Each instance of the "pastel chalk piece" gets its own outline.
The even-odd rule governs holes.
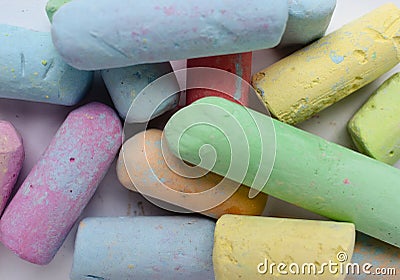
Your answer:
[[[362,107],[353,117],[348,124],[348,130],[354,143],[359,151],[380,161],[393,165],[400,159],[400,127],[399,123],[400,117],[400,73],[396,73],[383,83]]]
[[[184,199],[194,193],[198,193],[218,186],[218,191],[223,192],[221,203],[217,199],[219,196],[212,194],[202,199],[196,199],[194,203],[188,203],[186,210],[202,211],[201,213],[214,218],[218,218],[224,214],[262,215],[267,201],[267,197],[264,193],[252,199],[248,198],[249,188],[245,186],[240,186],[235,182],[229,182],[227,188],[220,188],[218,185],[223,178],[211,172],[199,178],[194,178],[193,173],[189,174],[185,173],[185,169],[181,165],[179,160],[171,154],[167,147],[162,145],[162,130],[151,129],[144,132],[139,133],[126,141],[122,147],[117,164],[117,174],[120,181],[125,187],[131,190],[140,192],[146,196],[151,196],[165,201],[171,203],[177,202],[182,207],[187,204],[181,203],[180,199]],[[162,192],[166,188],[170,188],[179,192]],[[174,208],[168,207],[168,210],[174,210]],[[159,204],[155,200],[154,203]]]
[[[330,22],[336,6],[336,0],[327,0],[323,1],[317,0],[289,0],[289,16],[286,28],[280,44],[279,46],[297,45],[302,44],[304,45],[314,41],[324,36]]]
[[[76,104],[81,100],[88,90],[91,85],[93,74],[92,72],[80,71],[66,64],[58,54],[53,45],[50,34],[46,32],[38,32],[18,27],[6,25],[0,25],[1,50],[0,65],[0,98],[16,99],[48,103],[71,106]]]
[[[284,123],[295,124],[301,122],[349,95],[377,78],[388,71],[399,63],[399,54],[397,48],[397,39],[400,34],[400,10],[393,4],[386,4],[302,49],[259,72],[253,76],[252,83],[271,113]]]
[[[70,276],[71,280],[104,279],[112,280],[129,279],[158,279],[173,280],[200,279],[214,279],[212,265],[212,251],[215,222],[197,217],[179,216],[166,216],[162,217],[150,216],[142,216],[140,217],[128,217],[86,218],[80,224],[76,239],[72,270]]]
[[[187,68],[200,67],[217,68],[234,74],[238,76],[236,83],[230,83],[226,85],[221,85],[222,83],[227,82],[225,79],[221,79],[207,89],[199,88],[188,89],[186,93],[186,105],[190,104],[199,99],[208,96],[217,96],[226,98],[229,100],[238,102],[246,107],[249,103],[248,98],[249,91],[247,85],[243,85],[243,83],[250,83],[252,63],[252,52],[246,52],[248,53],[230,54],[226,55],[200,58],[188,59],[187,62]],[[201,79],[205,76],[199,75],[195,75],[195,72],[188,72],[187,80],[189,85],[191,83],[190,79]],[[217,91],[222,88],[225,92]]]
[[[100,103],[90,103],[71,112],[59,129],[45,152],[31,171],[5,211],[0,221],[0,241],[21,258],[30,262],[41,265],[48,264],[57,252],[67,235],[92,196],[113,161],[122,141],[122,129],[120,121],[115,112],[107,106]]]
[[[252,0],[223,2],[219,1],[203,0],[184,1],[174,0],[153,0],[142,2],[134,0],[119,0],[111,2],[107,0],[87,0],[85,1],[74,1],[60,8],[53,17],[52,32],[53,41],[60,54],[68,64],[82,70],[96,70],[122,67],[141,64],[245,52],[273,47],[279,44],[285,28],[288,16],[288,1],[272,0],[265,0],[262,5]],[[102,15],[102,21],[97,20],[98,15]]]
[[[354,270],[349,271],[349,275],[346,279],[352,280],[353,279],[381,279],[384,275],[384,279],[393,280],[398,279],[398,272],[400,268],[400,249],[365,235],[361,233],[357,233],[355,246],[351,262],[354,264],[358,264],[360,266],[355,266]],[[377,272],[383,273],[380,276]],[[377,268],[381,271],[376,271]]]
[[[16,130],[12,124],[6,121],[0,120],[0,218],[16,182],[21,169],[22,168],[25,155],[24,150],[22,139],[20,135]]]
[[[350,222],[354,223],[359,231],[396,246],[400,248],[400,212],[395,210],[400,203],[400,198],[397,194],[400,177],[400,170],[356,152],[325,140],[321,138],[224,99],[216,97],[207,97],[197,101],[175,113],[166,125],[164,132],[167,143],[173,154],[190,163],[207,169],[233,180],[238,180],[236,173],[244,169],[244,176],[239,182],[270,195],[334,220]],[[253,183],[255,175],[265,174],[265,169],[271,168],[262,161],[264,153],[268,157],[276,156],[270,175],[266,174],[263,180]],[[212,146],[213,165],[207,166],[199,163],[210,161],[207,146]],[[276,139],[275,153],[269,153],[272,139]],[[243,144],[229,147],[237,139]],[[265,123],[273,122],[274,129],[268,128]]]
[[[281,279],[286,276],[290,279],[307,279],[317,277],[321,279],[345,279],[346,275],[340,273],[340,265],[346,266],[352,256],[355,239],[355,230],[353,224],[327,221],[319,221],[235,215],[224,215],[217,222],[214,237],[213,260],[215,279]],[[336,263],[336,270],[329,271],[329,263]],[[282,262],[287,266],[279,266]]]
[[[60,7],[67,3],[71,2],[73,0],[49,0],[47,3],[45,8],[46,12],[47,15],[51,23],[54,15],[58,10]]]
[[[102,77],[113,101],[121,117],[125,119],[128,115],[132,122],[135,121],[143,122],[160,115],[168,111],[177,107],[179,100],[179,96],[180,89],[176,78],[172,74],[162,81],[157,83],[163,85],[153,89],[150,84],[163,76],[173,72],[172,65],[168,62],[162,62],[164,63],[144,64],[121,68],[109,69],[101,71]],[[137,96],[141,93],[147,96],[138,99]],[[149,112],[152,116],[147,116]],[[132,107],[132,111],[128,110]]]

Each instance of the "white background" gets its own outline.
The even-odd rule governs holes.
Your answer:
[[[68,113],[73,108],[29,102],[0,99],[0,119],[11,121],[22,135],[26,152],[26,160],[16,187],[20,185],[47,146]],[[117,180],[114,163],[82,216],[162,215],[171,214],[149,203],[140,195],[129,191],[122,187]],[[352,147],[346,128],[347,122],[373,91],[387,78],[393,73],[399,71],[400,67],[398,66],[373,83],[367,86],[319,114],[319,118],[312,119],[300,125],[303,129],[319,135],[329,140],[345,146]],[[49,265],[41,267],[21,260],[0,244],[0,280],[18,280],[22,279],[39,280],[69,279],[68,275],[72,264],[73,244],[76,231],[75,226],[55,258]],[[0,23],[22,26],[41,31],[48,31],[50,27],[45,11],[46,0],[0,0]],[[386,2],[375,0],[339,0],[328,32],[335,30]],[[312,218],[319,218],[318,216],[273,198],[270,199],[264,215]],[[256,51],[254,57],[253,73],[258,71],[284,56],[287,52],[280,50]],[[111,104],[103,83],[97,78],[93,88],[88,96],[81,104],[96,100]],[[184,62],[174,62],[176,68],[184,67]],[[400,0],[392,0],[396,4],[400,8]]]

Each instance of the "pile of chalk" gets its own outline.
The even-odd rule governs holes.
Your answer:
[[[400,10],[394,4],[386,4],[324,37],[336,5],[336,0],[267,0],[261,1],[159,0],[50,0],[45,8],[52,25],[50,33],[38,32],[14,26],[0,25],[0,97],[68,106],[76,106],[91,88],[95,70],[99,71],[116,109],[97,102],[85,104],[70,112],[47,148],[18,189],[14,189],[24,161],[23,139],[10,121],[0,120],[0,242],[25,261],[40,265],[50,264],[116,158],[118,179],[123,186],[172,211],[186,213],[185,215],[129,217],[88,217],[79,222],[70,279],[265,279],[282,277],[282,271],[293,272],[288,279],[309,279],[300,273],[302,264],[312,264],[316,274],[323,279],[344,279],[346,275],[338,268],[365,259],[375,259],[376,266],[389,267],[392,258],[399,257],[400,237],[399,187],[400,171],[392,166],[400,159],[400,73],[395,74],[381,85],[371,97],[348,122],[348,131],[358,151],[351,150],[299,129],[295,125],[308,119],[385,74],[399,63]],[[262,216],[269,195],[303,208],[330,219],[325,221]],[[297,51],[252,76],[252,55],[255,50],[300,46]],[[145,129],[127,138],[126,127],[172,114],[163,129]],[[169,63],[174,60],[188,60],[184,75],[187,89],[183,92],[179,83],[182,77]],[[249,107],[253,95],[273,116],[260,113]],[[270,262],[300,265],[288,267],[271,267]],[[337,270],[331,271],[326,264],[337,262]],[[211,164],[206,160],[210,155],[217,157]]]

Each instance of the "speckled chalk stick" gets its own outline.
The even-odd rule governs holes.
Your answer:
[[[99,103],[90,103],[71,112],[60,128],[45,152],[31,171],[15,196],[5,211],[0,221],[0,238],[2,243],[23,259],[36,264],[48,264],[54,256],[82,211],[91,198],[115,157],[121,144],[122,129],[120,121],[115,112],[107,106]]]
[[[318,275],[318,279],[344,279],[346,274],[340,274],[338,265],[336,272],[330,273],[328,265],[332,262],[345,265],[351,258],[354,249],[355,235],[354,225],[350,223],[342,223],[327,221],[319,221],[263,217],[228,215],[224,215],[218,221],[215,228],[213,258],[214,271],[216,280],[235,279],[309,279]],[[302,265],[310,263],[316,267],[311,269],[315,273],[291,273],[297,269],[289,266],[293,263],[299,265],[301,271]],[[341,262],[337,259],[341,252],[349,259]],[[284,271],[288,274],[279,273],[277,266],[281,263],[286,263],[286,268],[280,267],[280,271]],[[275,263],[276,267],[271,267],[271,263]]]
[[[198,67],[204,67],[220,69],[234,74],[238,76],[236,83],[232,83],[228,80],[229,84],[225,84],[226,79],[216,79],[214,86],[213,84],[208,85],[216,90],[201,88],[188,89],[186,93],[186,105],[190,104],[199,99],[208,96],[219,96],[235,102],[238,102],[246,107],[250,101],[248,101],[249,87],[245,82],[250,83],[252,64],[252,52],[245,52],[247,53],[233,54],[201,58],[189,59],[187,61],[187,68]],[[189,86],[191,83],[190,79],[201,79],[205,76],[192,74],[194,72],[188,72],[187,83]],[[222,89],[225,92],[221,92]]]
[[[184,160],[193,164],[199,164],[199,150],[204,144],[213,146],[218,157],[212,169],[215,173],[225,176],[230,165],[234,168],[248,167],[243,184],[251,186],[255,174],[264,170],[265,166],[260,167],[260,153],[268,149],[271,142],[267,139],[259,140],[259,128],[266,122],[273,122],[276,131],[270,131],[268,136],[276,139],[276,153],[274,165],[269,179],[259,187],[265,193],[335,220],[351,222],[356,225],[357,230],[394,245],[400,247],[400,212],[396,210],[400,204],[398,189],[400,178],[400,170],[291,126],[274,120],[269,117],[224,99],[215,97],[207,97],[197,101],[174,114],[167,124],[164,131],[171,151],[176,155],[180,155]],[[249,151],[249,166],[246,161],[231,162],[232,151],[227,147],[226,137],[220,130],[206,123],[214,123],[217,117],[220,122],[220,129],[240,136],[243,129],[249,143],[236,148],[233,152],[242,156]],[[235,126],[229,125],[231,113],[238,122]],[[222,114],[210,113],[212,107],[221,108]],[[197,124],[186,129],[193,123]]]
[[[71,2],[73,0],[49,0],[46,5],[46,12],[48,17],[50,21],[51,23],[52,21],[53,15],[55,14],[60,7],[67,3]]]
[[[131,190],[138,191],[143,194],[143,190],[149,193],[144,194],[172,202],[183,200],[191,193],[199,193],[210,189],[217,186],[222,177],[212,173],[208,173],[200,178],[195,179],[189,175],[193,176],[195,174],[188,174],[182,166],[177,158],[173,156],[165,145],[161,148],[162,130],[151,129],[137,134],[125,142],[121,150],[117,166],[117,172],[120,182],[127,188]],[[235,182],[230,182],[228,186],[224,188],[220,186],[217,187],[223,198],[222,203],[218,203],[217,196],[208,196],[202,200],[197,198],[195,203],[188,203],[188,210],[200,211],[204,214],[214,218],[218,218],[224,214],[262,215],[268,197],[263,193],[253,199],[248,198],[249,188],[245,186],[240,186]],[[181,192],[180,194],[163,193],[164,188],[169,188]],[[216,207],[210,209],[210,205],[213,205],[213,200]],[[181,176],[185,173],[187,177]],[[236,192],[231,191],[238,188]],[[174,198],[179,194],[179,198]]]
[[[400,73],[396,73],[381,85],[371,97],[353,117],[348,124],[348,129],[352,139],[359,151],[380,161],[394,165],[400,158]]]
[[[360,233],[357,233],[356,242],[351,262],[360,264],[360,274],[352,273],[345,280],[358,280],[383,279],[394,280],[398,279],[398,274],[400,270],[400,249],[389,245]],[[376,275],[376,269],[385,269],[387,273],[389,269],[394,267],[396,274],[390,273],[392,274],[382,275]],[[371,264],[366,266],[367,272],[363,273],[362,269],[364,264]]]
[[[23,144],[21,137],[12,124],[6,121],[0,120],[0,218],[3,211],[8,200],[12,190],[16,182],[21,169],[23,164],[25,154]]]
[[[301,44],[307,44],[322,37],[327,29],[336,6],[336,0],[289,0],[289,16],[286,28],[280,44],[282,46]]]
[[[54,44],[65,61],[78,69],[91,70],[114,68],[140,64],[244,52],[274,47],[279,43],[285,28],[288,15],[288,6],[287,1],[275,0],[266,0],[261,4],[257,1],[252,0],[236,1],[230,0],[226,1],[196,0],[189,1],[171,0],[151,0],[147,1],[127,0],[88,0],[84,1],[74,1],[60,8],[53,18],[52,32]],[[97,20],[100,14],[103,20]]]
[[[74,105],[80,101],[91,85],[93,72],[81,71],[73,68],[65,63],[55,50],[51,38],[50,33],[44,32],[38,32],[18,27],[6,25],[0,25],[0,98],[18,99],[32,101],[50,103],[62,105]]]
[[[210,220],[194,217],[181,216],[177,217],[171,216],[160,217],[152,216],[143,217],[102,218],[86,218],[80,224],[75,244],[74,259],[72,270],[70,276],[71,280],[103,279],[112,280],[144,279],[181,280],[194,279],[192,280],[214,279],[212,265],[212,251],[215,223]]]
[[[397,47],[397,39],[400,34],[400,10],[393,4],[387,4],[350,23],[310,45],[281,60],[253,76],[252,84],[258,92],[271,113],[283,122],[295,124],[305,120],[371,82],[398,64],[400,60],[400,56]]]
[[[150,83],[167,74],[173,72],[172,65],[168,62],[163,63],[145,64],[128,67],[104,70],[100,72],[116,108],[122,118],[126,118],[131,105],[134,104],[132,109],[129,113],[129,120],[135,121],[145,121],[149,120],[148,114],[151,114],[151,119],[177,107],[179,100],[179,84],[174,76],[168,79],[169,86],[164,86],[155,90],[151,90],[151,88],[146,88]],[[136,98],[141,92],[147,96],[145,98],[141,98],[134,103]],[[169,96],[175,92],[176,94]]]

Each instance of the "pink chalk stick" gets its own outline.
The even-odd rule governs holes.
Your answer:
[[[21,258],[33,263],[43,265],[49,263],[53,258],[81,213],[93,195],[97,187],[108,170],[117,153],[122,142],[122,129],[120,120],[114,111],[107,106],[99,103],[90,103],[71,112],[58,131],[44,154],[33,168],[21,187],[5,211],[0,221],[0,241]]]
[[[25,154],[21,137],[12,124],[6,121],[0,121],[0,216],[3,211],[18,177],[23,164]]]

